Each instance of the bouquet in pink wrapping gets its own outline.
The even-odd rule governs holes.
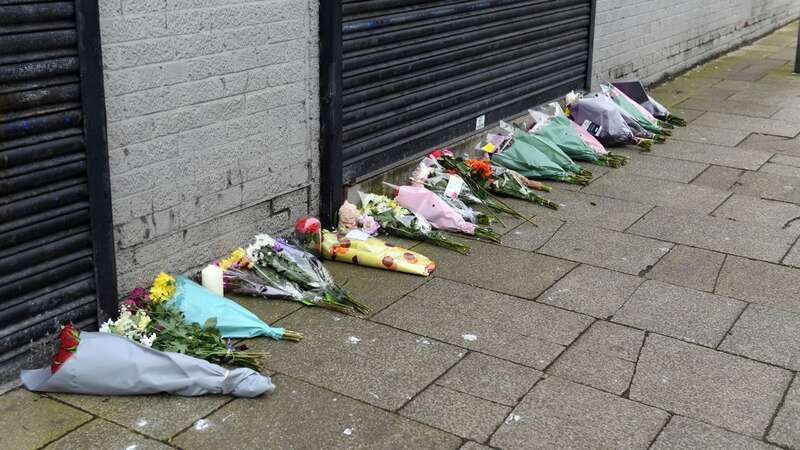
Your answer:
[[[489,227],[482,227],[468,222],[455,210],[433,192],[421,186],[395,186],[386,184],[393,188],[395,199],[399,205],[412,211],[425,219],[435,228],[442,230],[467,234],[485,238],[494,242],[500,242],[500,236]]]

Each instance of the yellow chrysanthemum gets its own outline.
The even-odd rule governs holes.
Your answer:
[[[165,272],[161,272],[155,279],[150,289],[150,300],[158,303],[166,301],[174,295],[176,289],[175,278]]]

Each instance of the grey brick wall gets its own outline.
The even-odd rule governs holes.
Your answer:
[[[298,216],[318,210],[318,0],[99,0],[105,82],[112,198],[120,292],[149,282],[158,270],[188,271],[247,242],[256,232],[277,232],[288,228]]]
[[[595,88],[598,81],[628,77],[637,77],[650,82],[689,68],[698,62],[772,30],[797,18],[800,13],[800,1],[791,0],[597,0],[593,65],[593,75]]]

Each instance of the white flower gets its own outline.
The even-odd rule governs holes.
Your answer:
[[[567,105],[570,105],[575,103],[580,98],[578,94],[574,91],[570,91],[566,96],[566,101]]]
[[[101,325],[99,329],[99,332],[106,333],[110,333],[112,332],[111,328],[114,324],[114,322],[110,319],[109,319]]]
[[[149,334],[151,335],[143,336],[140,340],[140,344],[144,345],[147,347],[151,347],[154,342],[156,338],[156,334]]]

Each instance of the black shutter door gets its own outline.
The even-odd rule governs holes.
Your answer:
[[[83,329],[96,324],[98,317],[98,288],[107,289],[104,295],[116,297],[113,258],[110,245],[99,245],[102,233],[109,242],[111,225],[108,192],[107,156],[104,141],[103,97],[100,70],[96,2],[61,1],[0,0],[0,382],[16,376],[20,366],[28,366],[50,357],[48,346],[59,324],[72,322]],[[106,266],[97,273],[98,261]],[[86,96],[97,97],[87,102]]]
[[[408,0],[342,0],[342,141],[345,183],[349,183],[416,156],[429,147],[475,130],[477,117],[484,114],[487,125],[572,90],[585,87],[589,70],[592,11],[592,0],[452,0],[430,1]]]

